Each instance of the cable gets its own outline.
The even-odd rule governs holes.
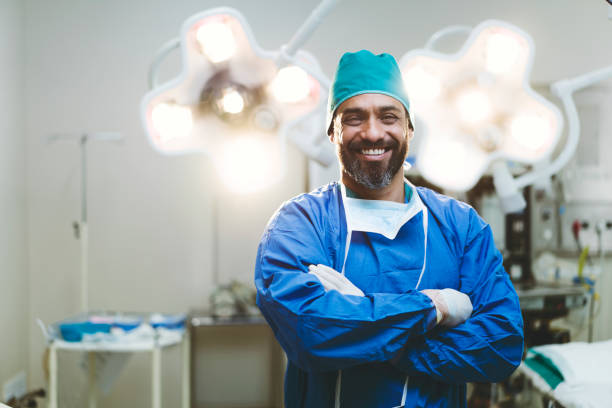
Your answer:
[[[178,48],[180,44],[180,38],[175,38],[168,41],[163,45],[159,49],[156,54],[153,61],[150,66],[148,78],[149,89],[152,90],[158,86],[157,79],[158,81],[158,75],[159,67],[168,54]]]

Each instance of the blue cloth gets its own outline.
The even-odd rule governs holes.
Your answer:
[[[341,407],[393,407],[400,404],[404,383],[409,375],[406,407],[466,407],[466,382],[494,382],[506,378],[520,362],[523,348],[522,318],[516,293],[502,265],[502,258],[495,246],[490,228],[468,205],[420,187],[416,190],[429,211],[427,264],[419,290],[453,288],[468,294],[474,307],[473,315],[464,323],[450,330],[435,326],[436,312],[430,299],[414,289],[423,264],[424,239],[421,212],[403,226],[393,241],[375,233],[353,232],[345,267],[346,276],[365,293],[366,297],[346,296],[336,291],[326,291],[313,274],[307,273],[309,264],[324,264],[340,271],[344,260],[347,230],[339,184],[332,183],[311,193],[299,196],[285,203],[269,221],[258,249],[255,272],[257,303],[289,359],[285,380],[285,407],[333,407],[337,370],[342,370]]]
[[[400,69],[394,57],[386,53],[376,55],[366,49],[354,53],[346,52],[340,59],[329,94],[327,112],[326,129],[330,128],[334,112],[341,103],[354,96],[367,93],[385,94],[398,100],[403,104],[407,112],[409,112],[409,101]]]
[[[111,329],[111,324],[105,323],[94,323],[87,321],[81,322],[71,322],[63,323],[59,325],[60,332],[64,340],[70,342],[80,342],[85,334],[106,333],[110,333]]]

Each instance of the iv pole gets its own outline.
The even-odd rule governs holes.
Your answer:
[[[78,135],[72,134],[53,134],[46,139],[50,143],[58,141],[77,141],[79,144],[79,152],[81,169],[80,172],[80,221],[73,224],[77,239],[80,239],[80,266],[81,288],[81,311],[85,313],[89,312],[89,301],[88,297],[89,287],[88,257],[89,251],[88,235],[87,190],[87,145],[90,140],[103,141],[117,141],[123,139],[119,133],[111,132],[98,132],[94,133],[86,133]]]

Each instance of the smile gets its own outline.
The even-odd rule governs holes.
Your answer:
[[[384,153],[386,149],[380,148],[377,149],[362,149],[361,152],[364,155],[380,155]]]
[[[393,149],[389,148],[381,147],[375,148],[363,148],[355,151],[362,160],[369,162],[379,162],[389,159],[393,152]]]

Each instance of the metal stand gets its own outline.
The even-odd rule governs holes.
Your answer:
[[[179,343],[175,342],[167,343],[155,341],[149,346],[143,347],[115,345],[108,347],[95,344],[72,343],[59,340],[52,340],[49,346],[49,391],[48,408],[59,408],[58,387],[59,372],[58,359],[58,350],[76,351],[81,352],[85,351],[88,355],[88,408],[97,408],[98,388],[96,374],[96,352],[117,352],[121,353],[132,352],[150,352],[152,361],[151,378],[151,408],[162,408],[162,349]],[[190,408],[191,401],[190,374],[190,333],[186,330],[180,343],[182,348],[182,365],[181,369],[182,377],[181,408]]]

